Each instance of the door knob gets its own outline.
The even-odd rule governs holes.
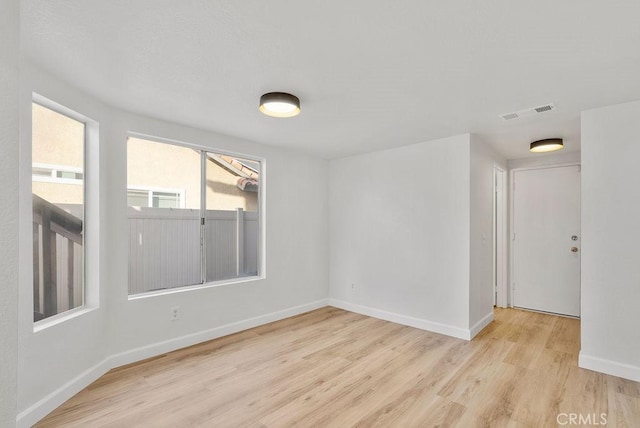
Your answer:
[[[574,246],[575,247],[571,247],[571,250],[573,253],[577,253],[578,252],[578,248]]]

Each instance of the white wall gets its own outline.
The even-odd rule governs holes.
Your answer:
[[[5,427],[15,426],[16,410],[18,345],[17,334],[18,282],[18,254],[16,250],[18,246],[18,207],[19,111],[18,107],[19,61],[19,0],[0,0],[0,81],[0,171],[0,181],[2,185],[0,212],[1,223],[0,228],[0,402],[0,426]]]
[[[107,265],[121,268],[111,270],[106,284],[119,284],[109,298],[118,315],[111,317],[113,339],[111,353],[116,354],[238,322],[263,315],[326,299],[328,292],[328,226],[327,161],[267,146],[130,114],[123,114],[117,126],[118,136],[109,147],[108,157],[113,173],[109,179],[108,197],[111,202],[108,213],[110,242],[106,252],[112,256]],[[126,213],[126,164],[125,137],[127,130],[265,158],[266,162],[264,180],[266,192],[266,279],[135,300],[127,300],[127,263],[128,231]],[[170,307],[178,305],[181,310],[181,319],[178,323],[169,321]]]
[[[506,160],[496,153],[477,136],[471,134],[470,159],[470,278],[469,323],[472,333],[476,333],[493,319],[493,295],[494,291],[493,282],[493,216],[494,188],[493,181],[494,169],[496,165],[506,168]]]
[[[537,156],[518,159],[511,159],[506,162],[509,169],[526,168],[531,168],[564,164],[571,163],[579,163],[581,159],[581,155],[580,151],[566,152],[560,152],[541,154],[537,154]]]
[[[579,366],[635,380],[640,382],[640,255],[638,244],[640,240],[640,193],[638,186],[640,179],[640,101],[583,112],[581,125],[582,179],[582,264],[581,327],[582,346]]]
[[[105,284],[106,272],[104,263],[100,263],[102,270],[95,262],[87,272],[87,287],[91,289],[87,296],[91,303],[92,310],[37,332],[33,328],[32,231],[31,163],[31,93],[35,92],[100,122],[107,123],[110,116],[109,109],[43,74],[31,69],[27,64],[21,64],[21,77],[20,112],[21,118],[20,197],[20,252],[19,362],[18,373],[18,403],[19,421],[25,420],[25,413],[38,412],[59,395],[58,388],[65,388],[74,392],[83,386],[83,382],[73,382],[77,377],[93,368],[107,357],[107,309],[104,303],[109,287],[98,288],[98,282]],[[86,224],[87,234],[86,245],[91,246],[104,259],[106,247],[100,238],[106,237],[105,225],[87,218]],[[108,171],[107,165],[101,165],[100,171],[101,177],[99,190],[87,193],[87,209],[104,208],[108,202],[104,193],[105,176]],[[100,146],[91,148],[91,157],[99,150],[103,151],[108,145],[107,126],[100,128]]]
[[[493,319],[493,167],[497,164],[505,167],[506,161],[494,152],[476,136],[467,134],[422,143],[400,148],[330,161],[330,300],[333,305],[358,312],[462,338],[471,338]]]
[[[349,309],[460,337],[468,336],[469,314],[470,138],[468,134],[337,160],[330,161],[330,296],[332,304]]]
[[[328,292],[328,161],[213,133],[126,113],[102,104],[26,64],[20,104],[23,123],[21,170],[21,235],[20,262],[21,277],[19,394],[20,425],[27,426],[40,418],[109,368],[325,305]],[[209,147],[266,158],[266,279],[130,300],[127,295],[128,247],[126,197],[126,139],[128,130]],[[32,90],[100,122],[100,249],[99,272],[100,291],[99,308],[34,334],[32,327],[31,290],[30,118],[30,94]],[[169,311],[172,306],[181,306],[181,319],[172,323],[169,319]]]

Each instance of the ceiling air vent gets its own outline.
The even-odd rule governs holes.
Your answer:
[[[516,113],[510,113],[502,115],[501,114],[502,119],[506,120],[510,120],[518,118],[520,116]]]
[[[551,104],[550,104],[542,106],[538,107],[537,106],[534,110],[538,113],[541,113],[552,110],[555,107]]]
[[[553,103],[550,103],[536,107],[524,109],[516,112],[513,112],[500,115],[498,116],[504,120],[511,120],[519,118],[524,117],[530,116],[546,112],[553,110],[555,107]]]

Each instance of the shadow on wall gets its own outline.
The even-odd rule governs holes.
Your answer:
[[[212,180],[207,180],[207,187],[215,193],[234,195],[232,194],[238,194],[242,196],[241,190],[237,186]]]

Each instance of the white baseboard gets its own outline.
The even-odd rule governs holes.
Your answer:
[[[368,316],[393,322],[400,324],[454,337],[459,339],[470,340],[472,336],[470,330],[444,324],[427,320],[390,312],[382,310],[335,299],[329,299],[329,305],[338,308]]]
[[[117,367],[139,361],[169,352],[228,335],[283,319],[328,306],[328,299],[323,299],[309,303],[293,307],[248,319],[224,325],[210,329],[160,342],[112,355],[110,359],[113,367]]]
[[[94,366],[88,369],[79,375],[20,413],[17,417],[16,424],[18,428],[29,428],[67,400],[106,373],[112,368],[109,364],[109,358],[106,358]]]
[[[470,330],[470,338],[472,339],[481,331],[488,325],[492,322],[494,318],[494,314],[492,309],[492,311],[475,324]]]
[[[584,354],[580,351],[578,365],[582,368],[591,370],[638,382],[640,382],[640,367],[599,358]]]
[[[139,361],[179,349],[276,321],[328,306],[330,299],[323,299],[313,302],[270,313],[191,334],[156,343],[109,356],[94,366],[79,375],[20,413],[17,418],[17,428],[30,427],[66,401],[113,368]]]

